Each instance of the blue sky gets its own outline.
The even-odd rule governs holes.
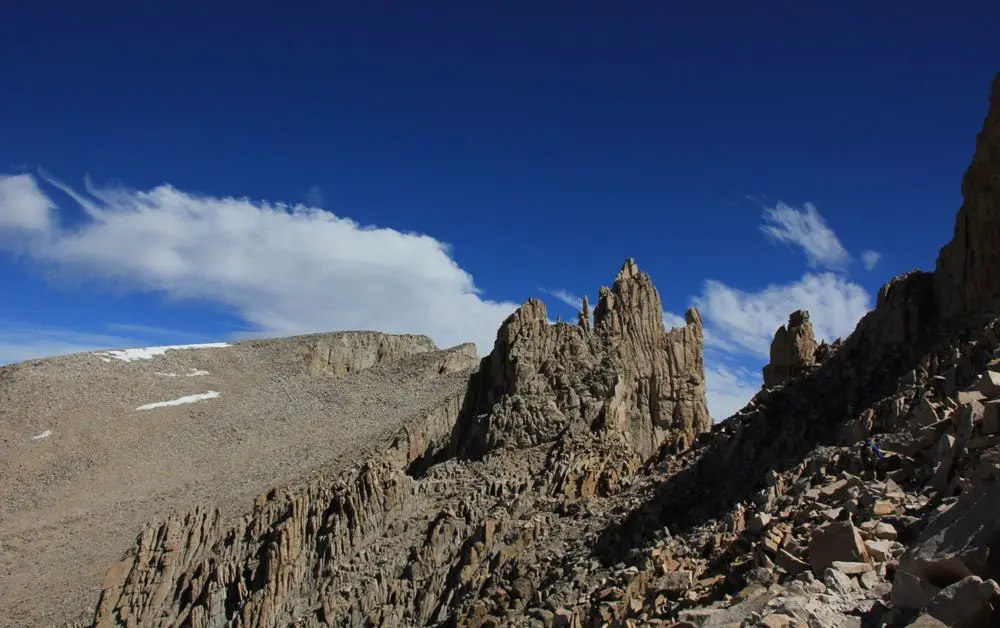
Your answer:
[[[428,333],[442,345],[471,340],[487,352],[499,321],[529,295],[544,298],[552,316],[572,317],[576,298],[611,282],[625,257],[633,256],[659,287],[669,319],[697,303],[707,324],[710,406],[717,419],[738,408],[758,387],[770,337],[792,309],[809,308],[819,334],[829,339],[849,333],[887,278],[914,268],[931,268],[939,247],[950,237],[964,172],[986,110],[989,85],[998,68],[1000,6],[985,2],[915,3],[737,3],[623,2],[336,2],[317,9],[279,8],[282,3],[181,3],[156,9],[125,2],[0,4],[0,256],[0,362],[106,346],[182,343],[349,328]]]

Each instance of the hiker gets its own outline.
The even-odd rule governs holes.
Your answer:
[[[881,463],[885,456],[884,453],[877,444],[877,439],[866,438],[862,446],[861,453],[861,458],[864,475],[867,479],[878,479],[880,473]]]

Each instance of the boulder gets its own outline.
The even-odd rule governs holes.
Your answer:
[[[923,530],[917,540],[901,557],[897,577],[902,573],[911,574],[922,581],[941,588],[946,587],[966,577],[975,575],[983,579],[1000,579],[1000,563],[997,559],[1000,540],[1000,485],[988,485],[961,496],[954,505],[934,517]]]
[[[993,613],[993,604],[1000,600],[1000,586],[993,580],[983,580],[977,576],[968,576],[943,589],[934,596],[927,607],[927,613],[952,628],[986,628],[992,625],[990,620]]]
[[[842,521],[827,524],[815,530],[811,538],[808,551],[809,563],[814,574],[821,575],[836,561],[851,562],[867,562],[869,558],[860,534],[851,521]]]
[[[1000,397],[1000,373],[992,370],[986,370],[980,379],[977,387],[979,392],[986,398],[992,400]]]
[[[982,422],[980,428],[980,432],[985,435],[988,435],[1000,433],[1000,399],[988,401],[985,405],[984,409]]]

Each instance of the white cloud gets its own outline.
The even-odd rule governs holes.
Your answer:
[[[578,310],[582,307],[582,297],[580,297],[567,291],[561,289],[557,290],[547,290],[543,289],[544,292],[550,295],[572,307]]]
[[[164,337],[193,341],[199,339],[204,339],[208,337],[204,334],[191,332],[169,328],[141,324],[127,323],[111,323],[105,326],[108,330],[124,332],[130,332],[144,335]]]
[[[664,325],[667,330],[686,326],[687,323],[685,317],[672,312],[665,311],[663,317]]]
[[[9,176],[0,174],[0,230],[8,229],[13,230],[44,231],[50,227],[51,210],[56,206],[41,191],[31,175],[15,175]]]
[[[806,203],[801,211],[778,201],[774,207],[764,207],[762,231],[774,241],[797,246],[804,250],[809,268],[825,268],[835,272],[807,272],[798,280],[785,284],[773,284],[757,290],[741,290],[717,280],[705,280],[701,294],[692,300],[701,313],[705,327],[706,369],[709,409],[715,420],[728,417],[743,406],[759,390],[761,383],[760,369],[769,359],[770,344],[778,327],[787,323],[789,314],[798,309],[808,310],[817,340],[832,341],[851,333],[862,316],[870,310],[873,299],[862,286],[849,280],[843,274],[852,258],[813,205]],[[878,261],[878,253],[865,252],[861,259],[868,269]]]
[[[712,367],[706,366],[706,373],[707,401],[710,414],[715,422],[723,420],[734,414],[745,406],[748,401],[760,390],[762,381],[761,375],[740,366],[724,364]]]
[[[822,267],[832,269],[841,269],[846,267],[850,260],[850,256],[835,234],[827,225],[815,206],[806,202],[803,210],[798,210],[779,201],[775,207],[765,207],[763,216],[766,223],[759,228],[774,241],[801,247],[806,255],[808,264],[812,268]]]
[[[13,321],[0,320],[0,364],[5,364],[66,354],[114,348],[139,344],[135,339],[116,335],[79,332],[62,328],[46,327]]]
[[[862,253],[861,258],[863,264],[866,270],[873,270],[879,262],[881,258],[881,254],[872,250],[867,250]]]
[[[808,310],[817,339],[831,340],[848,335],[853,330],[857,322],[871,308],[871,297],[863,287],[832,273],[808,274],[790,284],[768,286],[758,292],[746,292],[713,280],[705,281],[702,295],[694,299],[706,326],[712,333],[706,336],[706,344],[729,351],[748,353],[768,360],[770,343],[778,327],[787,322],[789,314],[798,309]]]
[[[27,252],[54,270],[143,290],[156,290],[177,298],[209,299],[229,306],[254,328],[275,336],[334,330],[367,329],[395,333],[425,333],[443,347],[473,340],[482,354],[491,349],[498,326],[519,304],[483,299],[469,274],[452,259],[449,246],[425,235],[364,226],[315,208],[188,194],[165,184],[144,192],[86,185],[89,198],[51,179],[47,180],[80,204],[90,220],[74,230],[62,230],[50,222],[34,221],[47,235]],[[54,207],[31,177],[18,183],[20,193],[0,204],[0,225],[8,225],[19,216]]]

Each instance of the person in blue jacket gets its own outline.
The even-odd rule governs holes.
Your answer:
[[[880,467],[885,455],[877,443],[877,439],[866,438],[861,449],[861,458],[864,475],[867,479],[876,479],[880,474]]]

